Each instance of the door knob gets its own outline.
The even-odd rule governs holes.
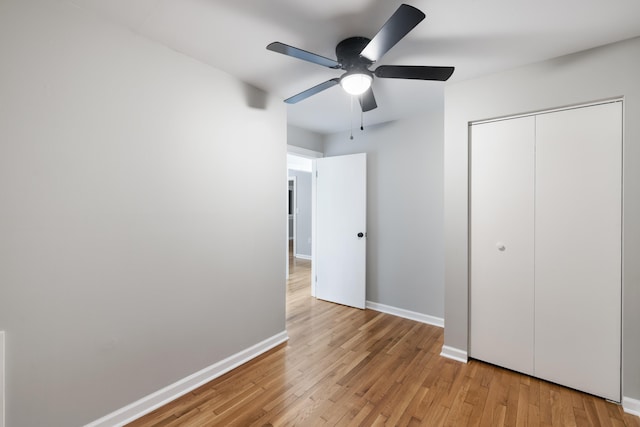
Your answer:
[[[360,238],[364,237],[364,233],[360,232],[357,234],[358,239],[359,238]]]

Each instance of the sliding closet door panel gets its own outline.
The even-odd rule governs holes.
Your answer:
[[[622,118],[621,103],[606,104],[540,115],[536,119],[536,215],[535,248],[535,376],[614,400],[620,401],[621,293],[621,210]]]
[[[534,117],[516,119],[473,125],[471,129],[471,223],[470,262],[471,266],[470,307],[470,356],[528,374],[533,372],[533,305],[534,171]]]

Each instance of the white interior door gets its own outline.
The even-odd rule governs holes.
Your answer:
[[[620,402],[621,325],[622,135],[622,104],[617,102],[539,115],[536,119],[536,243],[535,370],[536,376]]]
[[[317,298],[362,309],[365,308],[366,287],[366,153],[316,159],[315,194],[315,247],[313,264],[315,276],[315,294]]]
[[[470,266],[471,270],[470,309],[470,356],[525,373],[533,375],[534,315],[534,145],[535,117],[524,118],[473,125],[471,129],[471,183]]]

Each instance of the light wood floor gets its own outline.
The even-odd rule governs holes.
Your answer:
[[[314,426],[322,425],[403,426],[423,425],[428,426],[640,426],[640,418],[623,413],[619,406],[595,397],[473,360],[465,364],[439,357],[444,335],[442,329],[370,310],[362,311],[310,298],[310,262],[291,259],[290,276],[287,286],[287,329],[290,341],[131,424],[135,426]]]

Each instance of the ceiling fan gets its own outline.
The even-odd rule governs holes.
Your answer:
[[[341,69],[346,72],[339,78],[333,78],[284,100],[289,104],[294,104],[338,84],[348,93],[359,97],[363,113],[377,108],[377,104],[371,87],[374,76],[380,78],[391,78],[446,81],[453,73],[455,67],[423,66],[402,66],[386,65],[378,66],[373,72],[368,69],[425,18],[425,14],[417,8],[403,3],[387,21],[372,39],[361,37],[350,37],[340,42],[336,47],[336,53],[337,61],[294,47],[278,42],[270,43],[266,49],[333,69]]]

